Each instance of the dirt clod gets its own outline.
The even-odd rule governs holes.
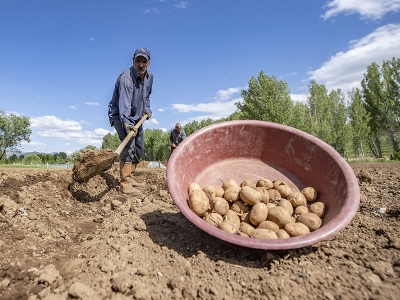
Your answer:
[[[73,173],[72,177],[74,181],[79,182],[85,181],[94,176],[102,174],[105,171],[111,168],[115,161],[118,157],[118,154],[113,151],[109,149],[105,149],[100,151],[95,151],[87,149],[77,157],[72,171]]]

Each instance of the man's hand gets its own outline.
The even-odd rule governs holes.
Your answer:
[[[133,126],[135,125],[130,125],[124,122],[123,121],[124,128],[126,132],[126,134],[129,134],[130,131],[134,131],[135,133],[134,132],[135,136],[137,133],[137,129]]]
[[[147,114],[147,120],[152,116],[152,112],[150,111],[145,111],[144,114]]]

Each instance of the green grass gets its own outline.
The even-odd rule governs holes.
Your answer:
[[[5,164],[0,164],[0,168],[42,168],[44,169],[45,167],[36,166],[32,165],[21,165]]]

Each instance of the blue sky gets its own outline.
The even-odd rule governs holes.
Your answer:
[[[131,66],[133,51],[143,45],[151,50],[151,63],[149,68],[154,74],[153,92],[151,98],[152,118],[144,123],[145,128],[171,130],[177,121],[183,124],[196,120],[226,117],[237,109],[234,103],[241,100],[240,90],[245,89],[251,77],[262,71],[288,83],[294,101],[304,101],[311,79],[326,85],[328,91],[339,88],[346,94],[352,87],[359,87],[367,66],[374,62],[379,64],[394,57],[400,58],[400,0],[340,0],[318,1],[300,0],[292,1],[242,0],[146,0],[87,0],[0,0],[0,109],[5,112],[31,117],[31,142],[22,144],[21,151],[58,152],[62,151],[69,154],[90,144],[100,147],[104,135],[114,130],[108,123],[107,108],[118,75]]]

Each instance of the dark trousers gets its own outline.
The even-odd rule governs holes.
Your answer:
[[[138,130],[138,134],[130,139],[126,146],[122,151],[120,155],[120,160],[124,162],[131,162],[134,164],[138,164],[142,155],[144,151],[144,135],[142,126],[140,126]],[[127,135],[122,123],[120,120],[115,120],[113,125],[117,132],[120,140],[124,140]]]

